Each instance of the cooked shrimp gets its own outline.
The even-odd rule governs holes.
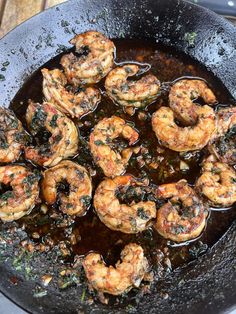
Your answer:
[[[1,185],[10,186],[12,190],[7,191],[0,196],[0,219],[3,221],[11,221],[16,220],[29,213],[33,208],[38,201],[39,189],[38,183],[39,179],[39,175],[31,171],[24,166],[14,165],[9,165],[0,167],[0,181]]]
[[[98,123],[95,127],[93,131],[90,135],[90,148],[95,161],[102,169],[106,176],[111,177],[119,175],[123,173],[133,152],[133,148],[129,148],[123,149],[120,153],[112,149],[112,141],[117,138],[121,136],[129,141],[129,145],[133,144],[138,140],[139,134],[130,126],[122,119],[116,116],[113,116],[109,118],[105,118]]]
[[[158,97],[160,88],[160,82],[153,74],[146,75],[137,81],[128,81],[127,78],[136,75],[140,69],[140,66],[133,64],[128,64],[123,66],[115,68],[108,74],[106,78],[105,85],[106,91],[109,97],[119,104],[123,106],[136,107],[138,108],[146,106],[152,102]]]
[[[236,107],[229,107],[231,108],[220,109],[216,115],[217,121],[217,131],[214,135],[212,141],[209,146],[209,150],[222,162],[230,164],[236,164]]]
[[[155,227],[160,234],[164,237],[171,240],[178,242],[188,241],[189,240],[198,237],[203,230],[206,223],[206,219],[208,212],[206,208],[205,209],[201,200],[200,200],[191,187],[189,187],[186,180],[181,180],[176,183],[164,184],[158,187],[157,193],[157,197],[165,199],[168,199],[168,202],[159,208],[157,212],[157,218],[156,222]]]
[[[155,112],[152,117],[152,126],[155,133],[160,142],[166,147],[172,150],[181,152],[182,151],[188,151],[201,149],[206,146],[215,131],[216,126],[215,119],[215,115],[213,109],[206,105],[201,107],[200,106],[196,108],[196,112],[198,116],[198,121],[195,126],[181,127],[176,124],[174,118],[174,113],[171,108],[166,107],[162,107]]]
[[[156,217],[156,207],[154,202],[150,201],[141,201],[137,203],[133,201],[130,205],[122,204],[119,201],[117,197],[117,192],[122,188],[127,188],[131,186],[135,187],[139,186],[143,186],[145,185],[130,175],[125,175],[123,176],[119,176],[112,179],[107,178],[101,182],[96,190],[94,198],[94,206],[99,217],[102,222],[108,227],[113,230],[120,231],[126,233],[136,233],[144,231],[150,224],[151,220]]]
[[[20,153],[26,142],[26,133],[23,128],[21,122],[17,119],[15,115],[11,110],[4,108],[0,108],[0,162],[5,163],[16,161],[19,157]]]
[[[59,207],[61,211],[69,215],[83,215],[89,207],[91,198],[92,191],[92,187],[91,180],[85,168],[69,160],[66,160],[61,162],[55,166],[49,169],[44,172],[44,176],[42,184],[42,191],[46,202],[51,205],[55,204],[59,198],[60,207]],[[65,183],[69,185],[69,193],[59,192],[59,196],[57,198],[58,186],[61,183]]]
[[[90,253],[84,258],[83,265],[87,278],[92,287],[100,292],[104,293],[108,293],[114,295],[119,295],[127,292],[134,287],[139,287],[141,282],[144,278],[148,271],[148,262],[144,254],[143,250],[141,246],[134,243],[130,243],[124,247],[121,253],[121,260],[116,263],[115,267],[111,266],[106,266],[101,255],[97,253]]]
[[[214,160],[211,155],[203,164],[202,170],[202,174],[199,178],[196,183],[196,188],[208,199],[210,204],[217,207],[227,207],[233,205],[236,201],[236,174],[235,170],[226,164]]]
[[[169,94],[169,102],[170,108],[174,111],[177,118],[183,123],[190,125],[197,123],[198,118],[198,114],[196,108],[197,105],[193,103],[193,99],[194,100],[200,97],[203,99],[206,104],[216,104],[216,98],[211,89],[207,85],[204,81],[199,80],[195,79],[187,79],[181,80],[176,82],[172,87]]]
[[[45,68],[41,70],[44,78],[43,81],[43,91],[45,96],[48,101],[54,104],[60,111],[73,117],[79,118],[84,115],[94,110],[101,99],[100,93],[98,89],[91,87],[83,88],[82,87],[78,93],[73,93],[72,91],[68,91],[65,87],[67,83],[67,80],[64,74],[59,69],[55,69],[50,71]]]
[[[28,127],[33,135],[39,135],[42,137],[46,130],[46,137],[51,136],[43,140],[47,142],[35,147],[31,146],[25,148],[25,154],[26,158],[39,165],[51,167],[57,164],[63,159],[76,154],[78,146],[78,132],[73,122],[49,103],[40,104],[31,102],[27,108],[26,119]]]
[[[99,82],[111,69],[113,65],[114,59],[114,55],[115,47],[112,41],[107,38],[102,34],[98,32],[94,31],[90,31],[77,35],[69,42],[75,46],[76,50],[75,54],[72,53],[64,55],[61,59],[61,64],[64,69],[67,78],[69,82],[76,86],[83,84],[90,84]]]

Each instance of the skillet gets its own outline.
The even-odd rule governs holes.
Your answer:
[[[215,14],[198,6],[179,0],[147,0],[143,1],[133,0],[88,0],[72,0],[61,5],[50,9],[36,16],[19,26],[0,41],[0,60],[1,64],[9,60],[6,72],[0,78],[1,104],[8,107],[12,99],[27,77],[48,60],[58,54],[62,45],[68,46],[69,39],[73,36],[73,32],[79,33],[91,29],[95,29],[104,33],[111,38],[146,38],[155,39],[162,44],[173,47],[200,62],[220,80],[235,99],[236,97],[236,32],[234,26]],[[236,307],[236,221],[229,230],[209,252],[184,267],[173,272],[171,276],[160,281],[158,287],[154,286],[150,295],[145,295],[134,311],[146,313],[164,313],[172,311],[176,313],[219,313]],[[81,310],[86,313],[124,313],[127,309],[123,306],[115,305],[111,306],[98,303],[91,305],[81,305],[78,296],[80,287],[63,291],[59,293],[49,289],[49,293],[41,298],[32,297],[36,282],[21,278],[16,286],[8,279],[15,276],[15,272],[7,262],[0,264],[0,289],[4,294],[29,312],[38,313],[77,313]],[[185,40],[185,33],[196,33],[194,45]],[[161,289],[167,293],[169,297],[165,299],[157,292]]]

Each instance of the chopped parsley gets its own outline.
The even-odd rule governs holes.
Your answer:
[[[197,36],[197,33],[195,32],[187,32],[186,34],[185,32],[184,38],[188,43],[190,46],[194,46],[195,45],[195,41]]]
[[[50,122],[50,126],[53,128],[57,127],[57,123],[58,115],[56,114],[54,114]]]
[[[83,204],[83,206],[87,208],[88,207],[89,207],[91,200],[91,196],[87,195],[86,195],[82,197],[81,196],[80,200]]]
[[[98,146],[104,145],[104,142],[100,140],[95,140],[94,143],[97,147]]]
[[[150,219],[149,218],[149,217],[145,212],[144,208],[143,207],[139,207],[137,210],[137,213],[140,218],[144,220]]]

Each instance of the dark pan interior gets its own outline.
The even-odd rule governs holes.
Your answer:
[[[174,47],[180,51],[184,52],[201,63],[217,77],[221,80],[233,97],[236,98],[236,32],[234,26],[212,12],[184,1],[172,0],[157,0],[153,1],[125,0],[79,0],[68,2],[48,10],[19,26],[0,41],[0,64],[10,61],[7,69],[0,77],[1,102],[2,106],[8,106],[25,79],[40,66],[60,52],[63,46],[69,47],[68,41],[75,34],[91,29],[95,29],[105,33],[112,38],[152,38],[165,45]],[[155,285],[150,295],[146,295],[140,302],[136,310],[139,313],[164,313],[172,311],[176,313],[219,313],[236,306],[236,223],[234,223],[228,232],[208,253],[180,270],[176,270],[170,276],[157,283],[170,297],[164,300],[157,292]],[[6,264],[0,264],[0,290],[6,295],[28,311],[36,313],[78,313],[80,309],[87,313],[124,313],[125,309],[118,306],[111,307],[97,303],[90,306],[81,305],[77,295],[79,287],[59,293],[52,291],[42,298],[33,298],[33,292],[34,282],[22,280],[15,286],[11,284],[9,279],[15,272]],[[196,32],[196,39],[193,46],[186,39],[185,33]]]

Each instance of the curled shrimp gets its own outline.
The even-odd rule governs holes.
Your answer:
[[[210,156],[203,164],[201,176],[198,179],[196,183],[196,187],[200,193],[204,195],[208,200],[211,205],[218,207],[227,207],[233,205],[236,201],[236,174],[235,170],[226,164],[216,161],[213,156]]]
[[[4,108],[0,108],[0,163],[6,163],[16,161],[19,157],[22,149],[26,143],[26,133],[23,128],[21,122],[17,119],[15,115],[11,110]]]
[[[189,125],[193,125],[197,122],[198,118],[198,114],[196,108],[197,105],[192,101],[200,97],[203,99],[206,104],[216,104],[216,98],[211,89],[207,85],[204,81],[195,79],[186,79],[184,80],[180,80],[175,83],[171,88],[169,95],[169,104],[170,108],[174,111],[176,116],[181,122]]]
[[[204,229],[208,212],[206,208],[204,208],[203,204],[192,188],[188,185],[186,180],[181,180],[176,183],[164,184],[158,187],[157,193],[157,197],[161,199],[166,199],[169,201],[159,208],[157,212],[157,218],[155,226],[156,230],[164,237],[173,241],[178,242],[183,242],[198,237]]]
[[[130,126],[122,119],[116,116],[113,116],[109,118],[105,118],[98,123],[95,127],[93,131],[90,135],[90,148],[95,161],[102,169],[105,175],[109,177],[113,177],[119,175],[123,173],[133,152],[133,148],[129,148],[123,149],[120,153],[116,151],[112,148],[113,144],[113,140],[121,136],[129,141],[129,145],[133,144],[138,140],[139,134]]]
[[[65,160],[60,162],[60,163],[44,172],[44,176],[42,184],[42,189],[43,195],[47,203],[51,205],[55,204],[59,200],[60,205],[59,207],[61,211],[69,215],[83,215],[89,207],[91,198],[92,191],[92,187],[91,180],[85,168],[69,160]],[[69,184],[69,193],[59,192],[59,195],[57,197],[58,189],[58,184]]]
[[[101,182],[96,190],[94,197],[94,206],[99,217],[102,222],[108,227],[113,230],[120,231],[126,233],[136,233],[141,232],[148,228],[152,219],[156,217],[156,209],[155,202],[149,201],[142,201],[135,203],[134,201],[129,205],[121,204],[117,196],[118,191],[122,188],[127,190],[127,188],[132,187],[143,186],[145,185],[130,175],[125,175],[123,176],[118,176],[113,179],[107,178]]]
[[[214,135],[212,139],[211,143],[209,143],[209,149],[221,162],[230,164],[232,165],[236,163],[236,107],[231,107],[229,108],[225,108],[218,111],[216,115],[217,121],[217,131]]]
[[[60,111],[73,117],[79,118],[84,115],[94,110],[101,99],[99,90],[92,87],[82,88],[76,94],[72,91],[68,91],[65,87],[67,83],[67,80],[64,74],[59,69],[49,70],[44,68],[41,71],[43,75],[43,91],[45,96],[47,100],[55,105]]]
[[[70,42],[71,44],[75,45],[76,51],[77,52],[64,55],[61,59],[61,64],[64,69],[66,77],[70,83],[76,86],[83,84],[90,84],[99,82],[111,69],[113,65],[114,59],[114,55],[115,47],[112,41],[107,38],[102,34],[98,32],[94,31],[89,31],[84,33],[76,35]]]
[[[133,288],[131,287],[139,287],[141,282],[145,277],[148,272],[148,262],[144,254],[143,250],[141,246],[134,243],[130,243],[124,247],[121,253],[121,260],[116,263],[115,267],[111,266],[106,266],[101,255],[97,253],[90,253],[84,258],[83,265],[87,278],[92,287],[98,291],[104,293],[108,293],[114,295],[119,295],[127,292]]]
[[[162,107],[155,112],[152,117],[152,126],[155,133],[158,139],[162,145],[172,150],[180,152],[183,151],[188,151],[201,149],[207,145],[215,131],[216,127],[215,118],[215,114],[212,108],[206,105],[201,107],[200,106],[195,109],[198,116],[198,123],[194,126],[182,127],[177,125],[175,122],[174,112],[170,108],[166,107]]]
[[[46,103],[40,104],[31,102],[27,108],[26,117],[27,124],[32,134],[37,137],[39,135],[43,136],[45,134],[44,143],[37,146],[29,146],[25,148],[25,157],[38,165],[52,167],[61,161],[61,160],[76,154],[78,146],[78,132],[73,122],[58,110],[50,103]],[[45,133],[45,128],[47,132]]]
[[[123,66],[115,68],[108,74],[106,78],[105,85],[106,91],[109,97],[122,106],[135,107],[139,108],[147,105],[154,101],[158,97],[160,88],[160,82],[153,74],[146,75],[137,81],[128,81],[127,78],[135,75],[140,71],[140,66],[133,64],[128,64]]]
[[[0,167],[0,181],[1,185],[10,186],[12,190],[9,190],[4,193],[0,195],[0,219],[3,221],[11,221],[16,220],[22,217],[30,212],[38,201],[39,189],[38,183],[39,179],[39,175],[31,171],[27,168],[23,166],[17,165],[9,165]]]

